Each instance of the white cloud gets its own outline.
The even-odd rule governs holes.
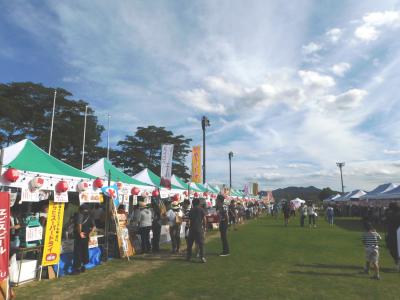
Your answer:
[[[241,95],[242,93],[241,89],[233,83],[227,82],[224,78],[220,77],[212,76],[208,76],[205,80],[206,84],[210,89],[221,93],[228,96],[233,96],[237,97]]]
[[[339,95],[335,97],[331,100],[335,105],[337,108],[342,110],[351,109],[355,108],[359,106],[366,95],[368,94],[367,91],[359,89],[352,89]]]
[[[209,99],[210,95],[208,92],[203,89],[194,89],[192,90],[184,91],[180,92],[178,96],[182,103],[197,110],[207,112],[219,114],[225,114],[225,108],[222,104],[214,103]]]
[[[332,66],[331,71],[336,75],[340,77],[344,76],[345,73],[350,70],[351,66],[349,63],[343,62],[342,63],[336,64]]]
[[[384,155],[385,154],[395,155],[400,154],[400,150],[394,150],[384,149],[383,153],[384,151]]]
[[[300,70],[298,73],[304,85],[307,87],[318,89],[322,89],[329,88],[335,86],[335,80],[331,77],[326,75],[322,75],[317,72],[313,71],[304,70]]]
[[[322,45],[314,43],[315,42],[310,42],[309,44],[305,45],[302,46],[302,50],[305,55],[313,54],[313,53],[317,52],[322,49]]]
[[[332,28],[326,32],[326,34],[332,43],[334,43],[338,42],[341,37],[343,32],[342,31],[340,28]]]
[[[381,33],[379,29],[384,27],[391,28],[396,28],[400,26],[400,11],[386,11],[384,12],[373,12],[366,14],[363,18],[363,24],[355,29],[354,35],[359,39],[367,42],[377,40]]]

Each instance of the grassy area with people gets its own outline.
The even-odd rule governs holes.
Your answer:
[[[93,270],[89,270],[80,276],[67,276],[57,280],[35,282],[16,289],[18,299],[78,299],[158,299],[398,299],[400,274],[395,271],[394,263],[381,240],[380,261],[381,281],[371,279],[372,274],[367,275],[362,272],[365,262],[364,248],[361,241],[362,229],[358,220],[353,218],[337,219],[337,224],[332,229],[324,219],[317,220],[317,228],[301,227],[299,217],[291,218],[285,228],[282,215],[278,219],[268,216],[264,216],[240,226],[238,231],[228,230],[228,237],[230,248],[230,256],[220,258],[221,242],[217,232],[209,233],[205,249],[206,263],[200,263],[197,259],[187,262],[184,255],[169,254],[170,245],[164,245],[164,251],[156,255],[148,254],[136,256],[131,262],[115,259]]]

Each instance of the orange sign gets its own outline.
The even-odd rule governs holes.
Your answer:
[[[193,146],[192,153],[192,182],[199,183],[203,182],[202,181],[201,162],[201,146]]]

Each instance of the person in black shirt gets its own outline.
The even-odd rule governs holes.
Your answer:
[[[85,266],[89,261],[89,251],[88,246],[89,240],[89,236],[91,232],[95,227],[94,222],[90,215],[88,205],[84,204],[79,208],[79,212],[75,216],[74,222],[75,228],[74,241],[73,264],[73,274],[78,274],[85,271]]]
[[[219,217],[219,228],[221,237],[222,245],[223,250],[220,256],[228,256],[230,253],[229,246],[227,238],[227,232],[229,219],[227,210],[224,207],[224,196],[222,195],[218,195],[217,200],[217,209]]]
[[[200,201],[196,197],[192,202],[193,206],[189,213],[189,231],[187,245],[187,260],[190,261],[192,254],[192,248],[194,241],[198,245],[200,258],[201,262],[205,263],[206,261],[204,254],[204,243],[203,232],[206,227],[206,213],[199,205]]]

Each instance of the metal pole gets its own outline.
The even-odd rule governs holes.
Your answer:
[[[53,129],[54,121],[55,107],[57,91],[56,89],[54,92],[53,106],[52,115],[51,127],[50,134],[49,149],[48,153],[51,154],[52,141]]]
[[[104,199],[106,201],[105,204],[105,209],[106,213],[105,218],[105,230],[104,234],[105,244],[104,251],[105,255],[104,260],[107,261],[108,261],[109,253],[109,231],[110,225],[109,227],[110,217],[110,199],[112,199],[108,196],[105,196]],[[111,182],[111,170],[109,170],[108,175],[108,186],[110,186]]]
[[[341,178],[342,194],[344,194],[344,189],[343,178],[342,169],[345,165],[345,163],[343,162],[338,162],[337,165],[339,167],[340,171]]]
[[[344,194],[344,189],[343,178],[342,167],[340,167],[341,181],[342,190],[342,194]]]
[[[4,156],[4,148],[1,148],[0,153],[0,176],[2,173],[3,164]]]
[[[88,105],[86,105],[85,108],[84,125],[83,139],[82,154],[82,159],[81,168],[83,171],[84,165],[85,148],[86,129],[87,121],[87,115]]]
[[[205,184],[206,180],[206,152],[205,135],[205,127],[203,127],[203,184]]]
[[[109,142],[110,126],[110,115],[108,112],[107,116],[108,114],[108,123],[107,138],[107,160],[109,160],[109,146],[110,148]]]
[[[231,166],[231,155],[229,152],[229,175],[230,189],[232,188],[232,181]]]

